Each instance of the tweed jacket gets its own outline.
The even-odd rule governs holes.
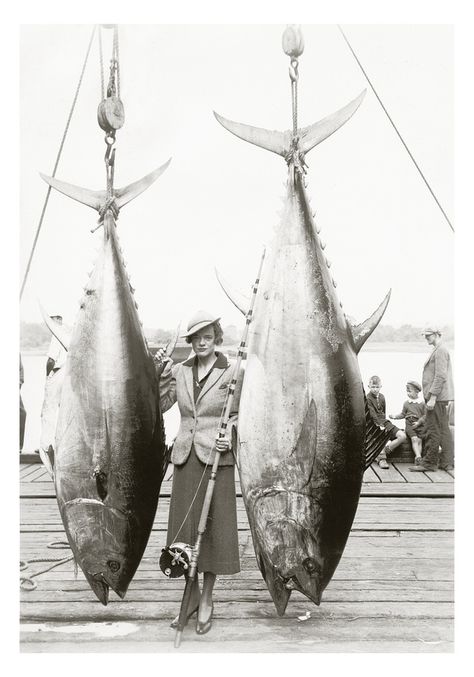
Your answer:
[[[427,402],[431,395],[435,395],[437,401],[450,401],[454,400],[454,390],[451,360],[449,352],[443,343],[439,343],[433,350],[424,365],[422,380],[423,396]]]
[[[226,396],[234,372],[235,360],[227,360],[224,368],[213,367],[196,401],[194,401],[193,386],[193,357],[184,362],[171,366],[167,365],[162,373],[159,386],[162,411],[167,411],[176,401],[180,410],[181,420],[179,430],[173,445],[171,462],[176,465],[183,465],[188,458],[193,444],[198,458],[204,463],[212,464],[216,455],[213,449]],[[236,385],[231,412],[226,431],[230,439],[232,427],[236,425],[242,382],[242,373],[240,373]],[[234,465],[233,449],[221,455],[218,465]]]

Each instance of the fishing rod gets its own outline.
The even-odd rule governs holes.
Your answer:
[[[177,548],[176,559],[179,563],[184,564],[183,573],[188,569],[185,588],[181,604],[175,638],[174,647],[179,648],[183,631],[187,621],[188,608],[192,590],[197,573],[197,569],[202,540],[206,529],[208,517],[215,485],[217,472],[221,453],[214,445],[215,455],[199,521],[197,538],[194,547],[190,548],[186,546]],[[237,380],[246,345],[256,297],[265,255],[265,249],[261,259],[257,278],[253,286],[250,307],[246,315],[246,322],[239,348],[231,382],[226,396],[225,407],[220,422],[216,440],[220,440],[225,437],[234,397]],[[189,566],[186,561],[188,548],[192,552]],[[171,553],[174,546],[170,546]],[[175,544],[179,546],[184,544]]]

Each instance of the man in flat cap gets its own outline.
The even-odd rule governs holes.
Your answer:
[[[408,468],[415,472],[437,470],[438,466],[443,469],[454,469],[454,448],[448,421],[447,404],[454,399],[454,389],[450,353],[441,340],[441,330],[432,324],[422,332],[429,345],[433,346],[433,350],[424,365],[422,380],[423,395],[426,402],[426,452],[421,464]],[[441,446],[441,454],[438,453]]]

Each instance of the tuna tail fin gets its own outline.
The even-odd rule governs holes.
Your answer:
[[[358,353],[362,347],[379,323],[387,307],[391,295],[391,291],[390,289],[382,302],[370,317],[360,324],[352,327],[351,328],[355,346],[356,353]]]
[[[241,313],[245,316],[247,315],[247,310],[250,304],[250,298],[230,288],[230,286],[224,278],[220,275],[218,270],[215,267],[215,273],[218,281],[221,287],[226,295],[229,299]]]
[[[61,181],[40,173],[43,180],[56,190],[77,201],[99,211],[105,204],[107,197],[106,191],[95,191]],[[119,209],[146,190],[166,169],[171,161],[171,157],[167,162],[141,179],[123,188],[118,189],[114,189],[115,204]]]
[[[289,153],[291,148],[292,132],[288,131],[284,132],[268,130],[228,120],[214,112],[215,117],[222,126],[235,135],[244,140],[285,157]],[[338,111],[309,126],[299,130],[301,150],[306,153],[330,136],[349,120],[361,103],[367,90],[363,90],[359,96]]]

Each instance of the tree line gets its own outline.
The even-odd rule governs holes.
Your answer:
[[[423,340],[421,335],[422,327],[418,327],[408,324],[404,324],[398,327],[390,325],[379,325],[368,341],[376,342],[419,342]],[[22,321],[20,327],[20,350],[46,350],[49,344],[51,335],[44,323],[28,323]],[[148,341],[153,344],[163,345],[174,336],[174,330],[148,328],[144,330]],[[224,328],[225,344],[233,344],[238,342],[242,333],[242,329],[233,325],[229,325]],[[454,341],[454,327],[447,325],[440,328],[446,341]]]

